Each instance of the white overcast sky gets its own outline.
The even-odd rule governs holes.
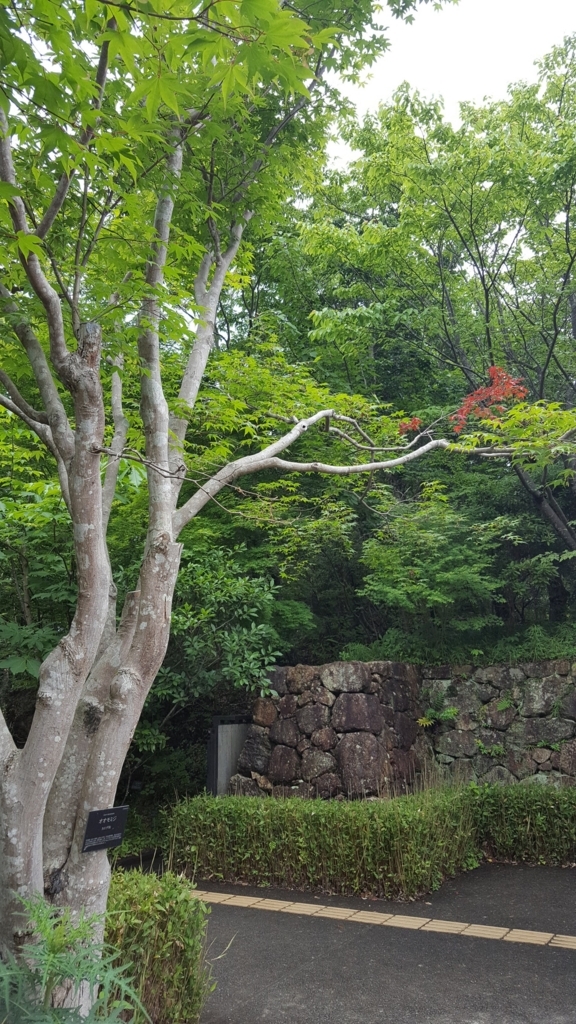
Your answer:
[[[461,0],[457,5],[449,4],[439,11],[427,5],[416,10],[414,22],[410,25],[382,16],[392,46],[372,70],[370,81],[362,88],[346,86],[344,91],[356,104],[360,115],[390,99],[395,89],[405,80],[427,97],[443,97],[447,116],[453,121],[458,120],[458,103],[463,100],[482,101],[483,97],[505,98],[508,84],[521,80],[534,80],[536,76],[535,62],[566,36],[576,32],[576,0]],[[332,152],[336,158],[340,147],[333,143]]]

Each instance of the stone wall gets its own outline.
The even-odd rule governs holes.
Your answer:
[[[468,666],[451,670],[447,667],[421,670],[421,691],[429,704],[443,697],[444,705],[458,708],[458,715],[451,724],[435,728],[432,736],[436,760],[451,772],[457,772],[459,776],[484,782],[520,782],[531,780],[544,784],[573,785],[576,781],[576,669],[567,659],[509,666],[495,666],[475,670]]]
[[[409,787],[431,750],[429,739],[416,720],[423,713],[419,700],[420,674],[413,666],[388,662],[339,662],[318,667],[302,666],[276,669],[271,683],[279,698],[256,700],[253,712],[253,723],[238,762],[238,774],[231,779],[231,792],[248,795],[263,794],[332,797],[342,795],[353,797],[382,795],[393,789],[402,791]]]
[[[576,664],[564,660],[476,669],[471,666],[428,668],[390,662],[340,662],[317,667],[303,666],[276,668],[271,682],[279,697],[256,699],[249,731],[229,792],[247,795],[289,795],[352,798],[410,791],[427,763],[437,763],[449,777],[484,782],[522,782],[526,780],[559,785],[576,785]],[[429,707],[458,709],[455,717],[424,727],[417,722]]]

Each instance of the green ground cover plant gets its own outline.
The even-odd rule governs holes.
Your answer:
[[[576,792],[572,789],[544,788],[535,784],[510,786],[469,784],[465,786],[435,788],[412,796],[354,802],[200,796],[181,802],[165,813],[164,852],[176,869],[203,879],[315,889],[345,894],[370,893],[389,898],[409,898],[438,888],[445,878],[478,865],[484,855],[497,859],[542,864],[570,864],[576,861]]]
[[[210,970],[205,958],[205,938],[209,908],[197,899],[190,881],[169,871],[160,876],[139,871],[115,871],[112,878],[106,921],[106,941],[118,951],[120,963],[129,963],[138,997],[146,1012],[136,1009],[127,1019],[132,1024],[144,1024],[148,1019],[154,1024],[195,1024],[207,995],[211,990]]]
[[[79,921],[73,922],[69,907],[60,912],[51,907],[38,895],[22,902],[23,921],[27,921],[22,937],[26,936],[26,959],[9,956],[0,962],[0,1022],[4,1024],[109,1024],[135,1020],[152,1023],[140,1004],[125,964],[114,949],[94,940],[94,931],[101,922],[98,917],[81,915]],[[64,1002],[77,1003],[87,989],[92,995],[90,1010],[81,1011],[78,1006],[62,1006]]]

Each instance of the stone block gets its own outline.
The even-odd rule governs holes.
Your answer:
[[[467,758],[459,758],[454,760],[448,768],[448,773],[451,780],[455,784],[465,784],[476,779],[476,774],[474,768],[473,759]]]
[[[494,767],[494,759],[487,755],[477,753],[471,760],[476,776],[480,777],[484,775]]]
[[[329,772],[333,773],[336,768],[336,759],[329,753],[318,749],[312,748],[305,751],[302,756],[301,775],[305,781],[312,781],[321,775]]]
[[[281,697],[287,692],[286,681],[288,667],[282,666],[276,666],[268,672],[268,678],[270,683],[270,687]]]
[[[507,671],[511,684],[514,686],[520,685],[524,681],[525,677],[524,671],[519,667],[510,667]]]
[[[273,743],[291,747],[296,747],[301,737],[295,721],[291,718],[277,719],[270,727],[269,736]]]
[[[544,677],[527,679],[524,685],[521,709],[522,715],[527,717],[544,715],[550,713],[556,703],[560,701],[566,688],[566,680],[559,676],[553,675]]]
[[[342,732],[354,732],[365,731],[377,734],[381,732],[384,724],[378,699],[375,695],[362,693],[341,693],[336,700],[332,710],[332,723],[334,730]]]
[[[477,669],[473,678],[479,683],[487,683],[499,690],[507,686],[509,680],[506,669],[501,666],[492,666],[485,668]]]
[[[524,719],[525,731],[525,742],[527,746],[536,746],[538,743],[543,742],[549,745],[560,741],[560,740],[572,738],[575,731],[575,723],[568,720],[557,718],[530,718]],[[517,725],[516,721],[511,728],[512,730]]]
[[[353,732],[345,734],[336,749],[336,756],[345,793],[355,797],[380,793],[386,783],[388,764],[387,754],[375,736],[367,732]]]
[[[289,783],[296,779],[301,778],[301,763],[300,758],[297,753],[292,747],[278,745],[274,747],[271,755],[267,774],[272,783]]]
[[[576,776],[576,739],[572,739],[561,746],[559,754],[559,767],[561,771],[570,776]]]
[[[277,719],[278,715],[277,709],[273,700],[269,698],[258,698],[255,702],[253,707],[252,716],[254,724],[264,727],[268,727]]]
[[[474,716],[469,712],[461,712],[454,721],[454,725],[457,730],[470,731],[476,731],[478,728],[478,722]]]
[[[286,684],[288,692],[294,694],[300,694],[306,690],[310,690],[314,681],[318,678],[319,668],[314,666],[296,665],[288,668],[286,676]]]
[[[318,690],[316,698],[317,702],[323,705],[328,707],[332,707],[334,703],[336,698],[335,694],[326,689],[325,687],[321,686]]]
[[[576,719],[576,689],[571,689],[569,693],[565,695],[562,701],[560,710],[563,717],[571,719]]]
[[[312,744],[322,750],[327,751],[332,749],[336,746],[337,738],[335,731],[331,726],[326,726],[315,731],[311,737]]]
[[[555,662],[555,673],[561,676],[565,676],[569,675],[571,666],[570,665],[570,661],[567,659],[560,659]]]
[[[237,766],[240,773],[248,775],[253,771],[263,775],[267,773],[272,747],[267,728],[256,725],[250,725],[247,737],[240,755]]]
[[[436,751],[454,757],[471,757],[478,753],[478,747],[473,733],[469,731],[449,730],[435,739],[434,745]]]
[[[238,796],[264,796],[265,792],[260,788],[254,779],[243,776],[239,774],[234,774],[230,780],[228,790],[229,795]]]
[[[273,787],[272,796],[276,798],[294,798],[311,799],[315,795],[310,784],[303,782],[293,785],[277,785]]]
[[[371,673],[379,677],[378,681],[388,678],[393,672],[394,663],[390,661],[376,661],[367,663]]]
[[[452,670],[450,665],[447,664],[443,665],[429,667],[427,671],[427,678],[437,680],[451,680],[452,676]]]
[[[524,749],[512,746],[507,749],[505,760],[505,765],[512,774],[518,779],[522,779],[533,775],[537,770],[537,766],[536,762],[530,754]]]
[[[471,664],[464,664],[460,665],[456,665],[452,666],[452,679],[464,680],[471,676],[474,670],[474,666]]]
[[[294,716],[298,707],[297,697],[293,694],[287,694],[278,701],[278,711],[280,718],[289,718]]]
[[[319,704],[311,704],[299,709],[296,715],[296,719],[299,731],[309,736],[318,729],[323,727],[329,724],[330,714],[329,710],[326,706]]]
[[[301,739],[297,745],[297,749],[298,753],[303,754],[305,750],[311,749],[312,745],[310,738],[305,736]]]
[[[415,720],[400,711],[394,714],[394,730],[396,734],[398,745],[402,750],[409,750],[412,746],[418,734],[419,728]]]
[[[393,728],[394,722],[395,713],[392,707],[381,704],[380,707],[380,711],[384,722],[388,727]]]
[[[410,686],[405,681],[395,678],[390,678],[383,681],[378,690],[379,698],[382,704],[391,707],[393,711],[398,712],[406,711],[409,709],[412,695]]]
[[[297,696],[297,702],[299,707],[307,705],[315,702],[315,696],[313,690],[306,690]]]
[[[313,780],[313,789],[318,797],[322,799],[329,799],[342,792],[342,781],[339,775],[335,773],[327,773]]]
[[[501,765],[494,765],[481,779],[482,783],[514,784],[518,781],[512,773],[508,769]]]
[[[537,772],[536,774],[526,777],[520,781],[519,785],[551,785],[558,786],[559,774],[555,772],[544,773],[542,772]]]
[[[410,785],[414,782],[416,774],[421,768],[419,759],[413,750],[403,750],[396,748],[389,753],[391,781],[396,782],[402,781]]]
[[[482,705],[494,697],[496,691],[491,687],[477,683],[475,680],[469,680],[464,683],[458,685],[456,695],[450,698],[450,704],[455,707],[463,714],[477,715]]]
[[[500,733],[495,730],[489,729],[483,726],[478,729],[476,736],[477,740],[486,747],[501,746],[504,738],[501,733]]]
[[[337,693],[348,692],[346,693],[361,692],[370,682],[371,673],[368,665],[361,662],[337,662],[323,666],[320,670],[320,678],[324,687],[331,692]]]
[[[499,699],[495,699],[484,706],[482,713],[482,719],[488,728],[498,730],[506,730],[517,715],[517,711],[516,707],[512,706],[502,710],[498,710]]]
[[[548,761],[549,761],[552,752],[550,749],[542,748],[534,748],[531,752],[531,756],[536,763],[540,765]]]
[[[533,679],[545,677],[553,674],[555,670],[555,663],[548,659],[547,661],[523,663],[520,667],[528,679],[534,678]]]

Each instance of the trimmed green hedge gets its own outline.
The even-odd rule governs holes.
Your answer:
[[[195,797],[176,805],[170,813],[170,848],[174,867],[200,877],[297,888],[316,888],[341,893],[371,892],[390,897],[435,889],[446,875],[477,863],[474,812],[475,800],[470,790],[428,791],[418,796],[382,801],[351,802],[287,799]]]
[[[201,796],[183,801],[166,813],[165,854],[174,868],[200,878],[283,887],[320,889],[340,893],[371,893],[390,898],[414,896],[437,888],[450,874],[477,866],[485,852],[497,859],[518,860],[534,863],[563,864],[576,862],[576,789],[548,789],[535,785],[471,786],[434,790],[386,801],[332,801]]]
[[[477,793],[477,809],[476,814],[479,846],[494,859],[526,862],[533,864],[566,865],[576,863],[576,787],[558,789],[531,782],[523,785],[499,785],[472,787]]]

